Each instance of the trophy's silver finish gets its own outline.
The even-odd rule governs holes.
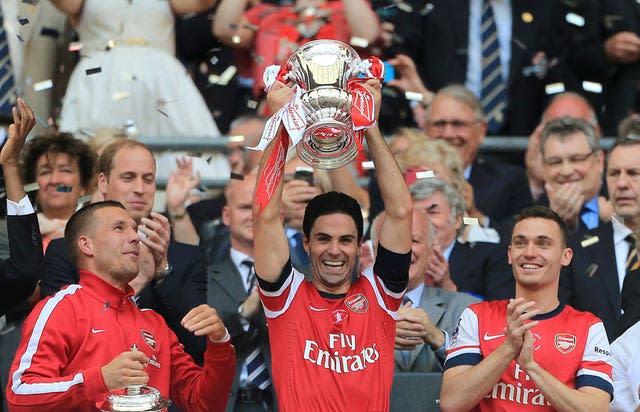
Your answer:
[[[296,50],[288,61],[289,72],[293,79],[303,90],[301,100],[306,116],[306,129],[301,140],[296,147],[299,157],[309,165],[323,169],[333,169],[347,164],[354,160],[357,155],[357,149],[351,116],[351,95],[346,89],[348,80],[354,76],[353,72],[361,60],[358,55],[348,44],[333,40],[317,40],[305,44]]]
[[[170,400],[164,399],[157,389],[144,385],[130,385],[124,392],[122,391],[111,393],[107,398],[108,409],[103,409],[102,412],[147,412],[166,411],[171,402]]]

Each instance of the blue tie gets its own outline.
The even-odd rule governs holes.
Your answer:
[[[507,100],[506,88],[502,78],[502,67],[500,59],[500,48],[498,36],[493,10],[489,0],[483,0],[481,21],[482,61],[481,104],[488,121],[488,132],[491,134],[496,132],[501,128],[504,123],[504,116]]]
[[[4,18],[0,12],[0,114],[10,115],[12,107],[15,101],[15,94],[16,90],[13,75],[9,50],[9,45],[7,39],[7,34],[4,27]]]
[[[254,340],[257,344],[253,351],[248,355],[245,361],[247,368],[247,385],[254,386],[262,390],[266,389],[271,383],[271,379],[269,375],[265,358],[257,338]]]

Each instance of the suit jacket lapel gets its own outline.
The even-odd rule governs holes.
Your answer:
[[[592,262],[598,266],[597,274],[602,278],[602,286],[604,287],[608,302],[614,310],[619,310],[620,298],[620,292],[613,240],[613,227],[611,222],[605,223],[601,221],[597,229],[586,230],[584,237],[586,238],[594,236],[598,236],[599,240],[597,244],[594,244],[585,248]],[[606,276],[607,273],[613,274],[613,276]]]
[[[240,302],[245,301],[247,294],[242,283],[241,275],[233,263],[230,258],[228,258],[219,264],[210,266],[209,275],[210,282],[216,283],[214,287],[224,291],[232,297],[235,301]],[[208,290],[213,290],[210,286]]]

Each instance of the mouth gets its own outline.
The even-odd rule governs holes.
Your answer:
[[[329,271],[334,272],[340,272],[345,267],[345,263],[344,261],[334,260],[323,260],[322,263]]]
[[[543,266],[539,264],[535,263],[527,262],[525,263],[521,263],[519,266],[520,270],[521,269],[525,272],[533,272],[538,270],[542,268]]]
[[[138,209],[142,209],[146,207],[146,202],[138,201],[133,201],[128,203],[134,208]]]

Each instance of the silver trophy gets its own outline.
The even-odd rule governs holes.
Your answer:
[[[123,391],[114,392],[108,395],[106,402],[108,408],[100,410],[104,412],[165,412],[171,403],[169,399],[164,399],[157,389],[144,385],[130,385]]]
[[[351,93],[347,90],[347,82],[357,75],[356,71],[360,58],[354,49],[345,43],[333,40],[316,40],[305,44],[297,49],[288,59],[289,77],[299,85],[303,91],[301,98],[306,117],[306,129],[301,140],[296,147],[299,157],[309,165],[323,169],[334,169],[347,164],[354,160],[358,153],[351,115],[352,100]]]

